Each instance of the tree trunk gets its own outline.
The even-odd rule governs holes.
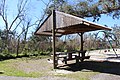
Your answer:
[[[18,38],[17,47],[16,57],[20,56],[19,55],[19,48],[20,38]]]

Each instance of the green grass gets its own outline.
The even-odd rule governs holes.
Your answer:
[[[22,70],[20,70],[12,66],[11,65],[16,62],[17,64],[18,61],[22,61],[22,59],[13,59],[15,60],[12,59],[10,60],[0,61],[0,71],[4,73],[3,74],[1,73],[0,75],[15,76],[28,77],[38,77],[42,76],[42,73],[38,72],[33,72],[27,73]]]
[[[69,74],[52,73],[49,71],[54,71],[51,66],[53,65],[51,64],[50,64],[45,61],[47,58],[48,57],[43,56],[45,57],[41,57],[41,59],[37,60],[35,57],[34,59],[28,58],[23,58],[13,59],[2,61],[0,61],[0,71],[3,72],[1,71],[5,71],[2,73],[4,74],[0,73],[0,75],[13,76],[28,77],[33,77],[35,78],[44,76],[48,76],[55,77],[55,76],[60,77],[64,77],[75,80],[89,80],[91,76],[93,76],[99,73],[100,72],[96,72],[89,70],[91,71],[83,71],[79,70]],[[41,69],[42,68],[44,69],[42,69],[39,71],[26,72],[23,70],[18,68],[19,64],[20,65],[19,63],[24,63],[24,66],[22,67],[27,68],[25,67],[32,68],[28,65],[31,64],[33,63],[36,67],[36,63]],[[39,62],[37,63],[34,62],[36,61],[40,61],[40,64],[42,63],[42,65],[40,65],[38,64]],[[32,70],[34,68],[33,66]],[[45,70],[44,67],[45,67],[46,67]]]

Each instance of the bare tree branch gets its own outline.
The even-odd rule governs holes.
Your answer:
[[[15,22],[16,22],[18,18],[23,16],[24,15],[20,15],[18,14],[12,22],[8,30],[10,30]]]
[[[6,30],[8,30],[8,24],[6,10],[7,12],[6,8],[5,10],[6,0],[2,0],[1,3],[2,1],[1,6],[1,11],[0,15],[2,18],[5,24]]]
[[[12,22],[9,28],[9,31],[11,29],[13,25],[17,20],[19,18],[24,16],[25,11],[25,7],[27,3],[28,0],[25,0],[25,3],[24,0],[21,0],[18,4],[18,13],[14,20]],[[22,13],[23,11],[24,13]]]
[[[37,20],[38,22],[38,27],[44,19],[46,15],[49,8],[48,8],[51,2],[51,0],[47,3],[46,3],[42,0],[41,0],[46,6],[46,8],[43,15],[42,15],[41,19]]]
[[[16,30],[23,20],[19,19],[21,20],[16,24],[16,26],[13,30],[13,32]]]

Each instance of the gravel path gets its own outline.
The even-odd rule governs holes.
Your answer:
[[[49,76],[45,76],[40,78],[33,78],[21,77],[8,76],[0,76],[0,80],[72,80],[68,78],[56,77],[55,77],[51,76],[53,77]]]
[[[109,74],[103,73],[99,73],[101,74],[98,74],[90,78],[92,79],[89,80],[120,80],[120,76],[116,75]]]

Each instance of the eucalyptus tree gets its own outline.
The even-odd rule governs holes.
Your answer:
[[[54,9],[67,13],[83,18],[88,17],[93,17],[93,21],[97,20],[98,21],[101,17],[102,14],[104,14],[112,16],[113,18],[117,18],[117,20],[120,16],[120,0],[71,0],[73,1],[69,0],[52,0],[53,2],[49,7],[50,11],[52,9]]]

